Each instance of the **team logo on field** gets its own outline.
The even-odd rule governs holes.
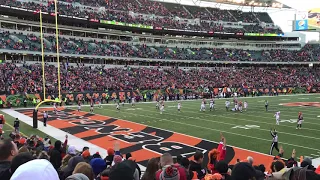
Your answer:
[[[41,112],[44,110],[49,111],[48,124],[105,149],[113,147],[115,139],[119,141],[121,149],[121,153],[125,154],[130,152],[139,164],[146,166],[149,159],[154,157],[158,157],[165,153],[169,153],[173,156],[181,155],[190,159],[193,159],[193,154],[197,151],[204,153],[204,163],[206,164],[208,160],[208,152],[215,148],[217,148],[218,144],[214,142],[190,136],[148,126],[124,120],[109,117],[95,114],[90,114],[86,112],[78,112],[71,109],[61,109],[59,114],[52,113],[52,109],[46,108],[38,111]],[[254,157],[257,163],[272,162],[272,157],[247,150],[228,146],[225,162],[236,163],[236,159],[244,159],[248,156]],[[19,112],[32,117],[32,110],[16,110]],[[245,128],[259,128],[256,126],[248,126]],[[39,119],[41,121],[41,114]]]
[[[292,107],[296,107],[300,106],[301,108],[301,106],[308,107],[320,107],[320,102],[294,102],[290,103],[284,103],[280,105]]]

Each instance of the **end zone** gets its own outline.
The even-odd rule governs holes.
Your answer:
[[[64,136],[66,133],[70,134],[70,144],[76,145],[77,149],[81,150],[83,146],[90,146],[91,152],[99,151],[102,156],[106,156],[106,149],[114,146],[115,140],[120,142],[121,153],[126,153],[130,152],[139,164],[145,166],[150,158],[157,157],[164,153],[169,153],[174,156],[183,155],[191,160],[195,151],[203,151],[205,155],[204,163],[206,164],[208,160],[208,152],[217,147],[218,143],[216,142],[166,130],[145,125],[129,121],[96,114],[90,114],[86,112],[80,112],[70,109],[61,109],[58,114],[53,113],[52,108],[44,108],[49,112],[48,127],[43,127],[41,124],[39,130],[40,130],[60,140],[64,140]],[[232,164],[236,163],[238,159],[242,160],[246,158],[251,155],[255,160],[255,164],[268,164],[272,162],[273,156],[236,147],[228,146],[225,161]],[[24,109],[14,110],[8,109],[3,111],[15,117],[17,117],[27,124],[32,125],[32,109]],[[39,109],[39,120],[42,120],[41,112],[45,109]]]

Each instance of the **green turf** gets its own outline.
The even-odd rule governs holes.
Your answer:
[[[182,101],[182,112],[178,113],[176,106],[178,102],[165,102],[165,112],[161,115],[155,107],[155,103],[147,104],[141,104],[137,103],[135,109],[127,104],[118,112],[115,106],[105,106],[101,109],[97,108],[94,109],[95,113],[127,120],[151,126],[165,129],[215,141],[219,141],[219,135],[220,131],[224,133],[228,144],[247,149],[268,154],[272,138],[270,134],[270,128],[276,128],[279,135],[279,144],[283,146],[285,150],[285,157],[289,157],[293,148],[295,148],[298,156],[302,155],[309,156],[316,158],[320,157],[320,128],[320,117],[319,107],[287,107],[278,104],[293,102],[318,102],[320,95],[310,95],[308,96],[289,96],[269,97],[265,98],[259,97],[246,99],[249,105],[248,111],[243,113],[237,112],[226,112],[225,107],[225,99],[216,99],[216,110],[211,112],[207,110],[206,112],[199,112],[200,101]],[[299,110],[304,113],[304,121],[302,130],[296,130],[296,122]],[[288,120],[292,119],[293,123],[287,122],[282,122],[278,127],[275,123],[274,112],[281,111],[280,120]],[[243,128],[233,128],[236,126],[245,126],[256,125],[260,128],[241,129]],[[265,112],[264,103],[267,98],[269,101],[269,111]],[[83,111],[89,111],[89,107],[83,107]]]
[[[109,105],[94,109],[95,113],[108,116],[131,121],[147,125],[177,132],[215,141],[219,141],[219,133],[222,131],[227,139],[227,144],[268,154],[272,138],[270,134],[270,128],[276,128],[279,135],[279,145],[283,146],[285,150],[285,157],[289,157],[293,148],[296,149],[298,158],[301,155],[316,158],[320,157],[320,116],[319,107],[290,107],[279,105],[280,104],[292,102],[316,102],[320,101],[320,95],[302,95],[300,96],[259,97],[253,98],[246,98],[249,105],[248,111],[242,113],[238,112],[225,111],[225,99],[216,99],[216,110],[212,112],[208,111],[208,105],[206,113],[199,111],[201,101],[181,101],[182,105],[182,112],[178,114],[177,107],[177,102],[165,102],[165,111],[162,115],[155,107],[155,103],[136,103],[136,107],[134,108],[127,104],[118,112],[115,105]],[[21,122],[21,131],[27,135],[33,134],[37,134],[43,137],[46,135]],[[299,110],[304,113],[304,121],[302,130],[296,130],[296,122]],[[281,122],[278,127],[275,123],[274,112],[281,111],[280,120],[292,120],[292,122]],[[233,127],[240,126],[247,126],[254,125],[259,127],[257,128],[242,129]],[[264,101],[266,98],[269,102],[269,111],[265,112]],[[5,114],[8,123],[13,124],[14,119]],[[81,109],[89,112],[89,107],[85,106]],[[11,130],[7,125],[4,130]],[[71,108],[76,109],[76,107]]]
[[[27,124],[21,121],[20,122],[20,131],[24,137],[25,136],[30,137],[32,135],[38,135],[38,136],[43,138],[47,136],[48,135],[38,130],[33,128]],[[15,118],[3,112],[1,112],[5,117],[6,121],[6,125],[4,127],[4,132],[5,130],[4,136],[5,138],[9,137],[10,132],[14,131],[13,126],[12,128]],[[55,141],[55,138],[49,136],[50,139]]]

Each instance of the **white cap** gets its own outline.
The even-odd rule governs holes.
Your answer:
[[[44,159],[37,159],[28,162],[22,165],[15,171],[10,180],[27,180],[32,179],[36,180],[40,179],[51,180],[59,180],[59,177],[57,172],[49,161]]]

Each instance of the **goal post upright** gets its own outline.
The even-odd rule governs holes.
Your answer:
[[[40,14],[39,12],[40,20],[40,33],[41,45],[42,65],[42,70],[43,90],[43,101],[40,102],[35,108],[33,112],[33,128],[38,128],[38,108],[44,103],[52,102],[55,103],[61,103],[61,97],[62,99],[61,92],[60,73],[60,67],[59,48],[59,36],[58,19],[57,0],[54,0],[55,10],[55,18],[56,38],[56,51],[58,70],[57,68],[57,73],[58,79],[57,77],[58,95],[58,100],[54,100],[48,99],[46,97],[46,88],[45,69],[45,63],[44,46],[43,33],[42,16],[42,12],[40,7]]]

